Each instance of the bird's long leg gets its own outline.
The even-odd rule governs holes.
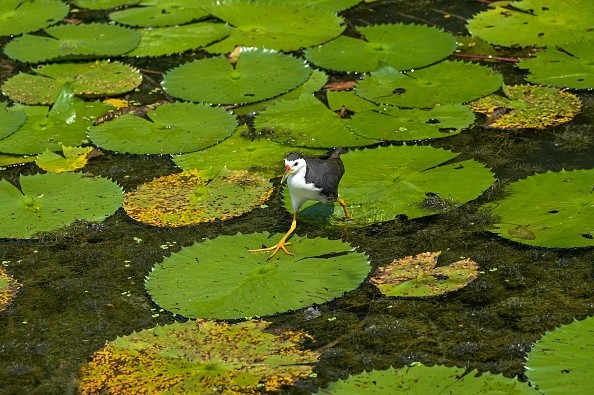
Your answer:
[[[352,219],[352,217],[347,207],[345,200],[341,198],[339,198],[338,201],[342,208],[343,208],[344,212],[345,215],[347,219]]]
[[[286,242],[286,241],[294,231],[297,225],[297,214],[295,211],[293,218],[291,226],[287,232],[280,240],[277,244],[271,247],[253,250],[249,250],[249,252],[257,252],[272,251],[272,253],[268,256],[267,260],[271,259],[278,251],[282,249],[286,254],[291,255],[295,255],[286,249],[286,246],[292,244]]]

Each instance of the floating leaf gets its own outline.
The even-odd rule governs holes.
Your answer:
[[[57,0],[32,0],[28,1],[16,0],[2,0],[0,3],[0,36],[6,36],[17,35],[38,30],[58,22],[68,15],[69,11],[68,5],[61,1]]]
[[[127,213],[135,220],[155,226],[183,226],[205,222],[209,222],[219,219],[225,220],[245,213],[264,203],[269,197],[272,191],[272,185],[268,180],[259,175],[242,170],[224,171],[213,179],[209,180],[204,173],[198,170],[189,170],[183,172],[161,177],[142,185],[134,191],[126,194],[123,205]]]
[[[236,1],[230,0],[212,3],[211,14],[235,27],[227,38],[208,47],[207,51],[214,53],[229,53],[237,46],[268,48],[276,50],[291,51],[320,44],[336,37],[342,33],[345,27],[343,20],[334,13],[325,9],[311,7],[307,4],[294,5],[288,4],[262,3],[247,1]]]
[[[163,263],[156,265],[146,281],[146,289],[156,303],[164,309],[183,316],[227,319],[251,316],[264,316],[326,302],[356,288],[365,278],[370,268],[367,256],[362,253],[356,253],[350,245],[339,240],[316,239],[294,236],[290,239],[296,256],[280,254],[266,262],[268,254],[250,253],[248,249],[274,245],[280,236],[260,233],[222,236],[186,247],[164,259]]]
[[[165,1],[155,0],[151,0],[142,2],[140,7],[133,7],[122,10],[111,12],[110,19],[119,23],[132,26],[151,27],[160,27],[167,26],[182,25],[192,21],[206,18],[209,14],[208,7],[212,0],[169,0]]]
[[[137,46],[140,40],[140,36],[136,31],[122,26],[98,23],[75,25],[67,24],[46,28],[44,36],[27,34],[12,40],[5,47],[5,54],[11,58],[22,62],[35,63],[68,59],[81,59],[116,56],[129,52]]]
[[[138,57],[149,56],[159,56],[182,52],[203,47],[228,35],[231,29],[228,25],[219,23],[208,23],[204,22],[179,26],[156,28],[139,29],[140,38],[140,42],[137,47],[125,55]]]
[[[120,206],[122,199],[122,189],[115,183],[102,177],[90,178],[78,173],[64,173],[58,174],[49,173],[30,176],[21,176],[19,180],[20,188],[16,187],[4,179],[0,180],[0,210],[3,214],[3,219],[0,223],[0,238],[33,238],[39,232],[56,230],[68,225],[76,220],[95,221],[101,221],[115,212]]]
[[[438,258],[441,252],[426,252],[414,256],[409,256],[395,260],[386,266],[380,267],[377,274],[369,280],[379,288],[382,293],[387,296],[414,297],[420,297],[440,295],[463,287],[478,277],[479,266],[471,259],[465,259],[443,266],[436,267]]]
[[[365,40],[344,36],[340,36],[334,40],[315,48],[305,50],[305,57],[311,62],[326,69],[350,72],[367,72],[375,70],[379,67],[388,65],[398,70],[407,70],[424,66],[434,63],[452,54],[456,46],[456,40],[454,36],[438,28],[421,25],[397,23],[399,24],[386,24],[356,27]]]
[[[509,195],[498,203],[488,205],[492,208],[492,213],[500,218],[499,223],[493,226],[490,230],[502,237],[533,246],[566,248],[594,246],[594,195],[591,190],[594,185],[594,170],[582,170],[551,172],[534,175],[512,183],[508,189]]]
[[[235,131],[233,135],[216,145],[201,151],[174,156],[173,161],[184,170],[197,169],[201,170],[206,178],[213,178],[225,168],[232,170],[246,170],[252,173],[258,173],[267,178],[271,178],[281,176],[283,172],[283,160],[293,149],[269,140],[264,136],[253,140],[247,137],[248,130],[247,125],[242,125]],[[319,151],[307,150],[306,153],[311,154],[319,153]]]
[[[113,120],[90,128],[89,136],[93,143],[102,148],[114,151],[138,154],[170,154],[196,151],[214,145],[232,134],[236,126],[235,117],[220,107],[212,107],[204,104],[184,103],[166,103],[147,113],[147,119],[131,114],[125,114]]]
[[[581,102],[578,97],[570,93],[547,87],[528,85],[517,85],[515,86],[504,86],[503,91],[506,97],[494,94],[482,98],[472,103],[471,108],[476,112],[486,113],[487,117],[486,126],[505,129],[511,129],[530,128],[541,129],[570,121],[581,108]]]
[[[526,374],[530,382],[538,388],[543,393],[553,395],[557,394],[561,395],[570,393],[575,394],[589,394],[594,383],[591,374],[592,354],[594,350],[594,317],[589,317],[581,321],[574,320],[571,324],[561,326],[552,331],[547,332],[542,338],[533,345],[526,359]]]
[[[406,107],[432,108],[437,105],[468,102],[491,93],[500,88],[501,84],[501,77],[488,67],[475,64],[456,61],[446,61],[426,68],[405,73],[401,73],[389,66],[384,67],[374,72],[363,80],[358,82],[356,90],[357,94],[364,98],[378,103]]]
[[[591,38],[591,22],[594,18],[594,9],[590,0],[572,0],[568,1],[548,0],[523,0],[509,3],[503,2],[496,7],[480,13],[476,15],[468,21],[467,28],[472,34],[480,37],[491,43],[509,47],[514,46],[553,46]]]
[[[312,365],[318,361],[319,353],[300,349],[300,344],[310,336],[302,332],[289,331],[273,334],[267,331],[268,322],[254,320],[231,325],[221,322],[199,320],[195,322],[177,323],[143,330],[107,343],[104,347],[94,353],[92,361],[81,368],[79,383],[80,394],[167,393],[201,394],[214,393],[229,394],[234,393],[253,394],[279,390],[282,386],[289,385],[300,379],[308,377],[312,372]]]
[[[141,0],[74,0],[70,2],[80,8],[85,8],[93,10],[103,10],[129,5],[134,5],[138,4]]]
[[[281,4],[286,5],[301,6],[305,5],[330,10],[336,12],[344,11],[360,3],[362,0],[268,0],[269,3]]]
[[[281,94],[293,89],[306,81],[311,72],[303,61],[291,56],[269,51],[254,49],[243,49],[237,63],[233,65],[223,56],[202,59],[187,63],[171,70],[164,76],[163,86],[170,95],[186,100],[220,104],[231,104],[250,103],[270,98]]]
[[[331,222],[336,225],[349,225],[362,226],[374,223],[393,220],[399,215],[405,215],[411,219],[447,211],[476,198],[494,182],[492,172],[482,164],[473,160],[468,160],[446,164],[454,159],[459,154],[443,149],[437,149],[427,146],[391,146],[372,149],[350,151],[341,157],[345,167],[345,173],[340,183],[339,194],[345,199],[353,218],[346,222],[340,206],[335,207],[312,201],[305,203],[299,213],[299,220],[317,223]],[[289,194],[285,192],[284,201],[286,209],[292,212]]]
[[[0,266],[0,312],[4,312],[12,300],[19,289],[20,285],[13,277],[8,274],[4,268]]]
[[[0,140],[8,136],[18,130],[22,126],[26,119],[26,115],[25,111],[21,108],[16,107],[7,108],[7,103],[3,102],[0,105]]]
[[[2,87],[2,92],[12,100],[28,104],[53,104],[63,86],[69,84],[76,95],[91,97],[123,94],[136,88],[142,81],[142,77],[137,69],[119,62],[98,61],[86,63],[68,63],[43,65],[33,69],[35,74],[20,73],[8,79]]]
[[[358,146],[373,144],[373,140],[365,139],[353,134],[339,116],[330,110],[311,94],[302,94],[298,99],[278,101],[258,115],[254,123],[255,130],[273,131],[272,139],[280,143],[291,146],[317,147]]]
[[[387,395],[397,393],[424,394],[495,394],[499,393],[512,394],[527,394],[535,395],[540,393],[528,385],[517,380],[498,375],[483,372],[479,377],[476,371],[468,372],[463,368],[448,367],[439,365],[429,367],[416,362],[414,365],[399,369],[375,370],[351,376],[346,379],[330,383],[329,388],[320,390],[319,394],[347,395],[364,393],[369,394]]]
[[[522,59],[519,64],[519,68],[526,69],[531,73],[525,78],[533,83],[578,89],[589,89],[594,88],[594,40],[573,43],[567,43],[552,47],[548,47],[531,58]]]
[[[36,163],[40,168],[48,172],[59,173],[77,170],[85,166],[88,160],[88,154],[94,149],[91,147],[76,147],[62,146],[62,151],[64,156],[60,155],[49,150],[47,150],[37,156]]]
[[[26,163],[35,161],[36,157],[34,156],[9,155],[7,154],[0,154],[0,167],[5,167],[14,166]]]

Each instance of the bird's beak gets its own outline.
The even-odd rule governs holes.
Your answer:
[[[286,165],[285,168],[286,169],[284,174],[281,180],[281,185],[285,182],[288,177],[292,172],[292,170],[289,165]]]

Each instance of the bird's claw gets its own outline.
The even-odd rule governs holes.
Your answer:
[[[251,250],[247,251],[251,253],[264,252],[272,251],[272,253],[268,256],[267,260],[269,260],[280,250],[282,250],[288,255],[294,256],[295,254],[287,250],[286,247],[292,244],[290,242],[282,243],[280,243],[280,242],[275,245],[271,247],[264,248]]]

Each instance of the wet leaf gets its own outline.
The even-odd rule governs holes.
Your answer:
[[[37,156],[36,163],[40,168],[48,172],[59,173],[73,171],[81,168],[85,166],[88,160],[88,154],[94,149],[91,147],[76,147],[62,146],[62,150],[63,156],[48,150],[45,151]]]
[[[68,15],[69,11],[69,6],[63,2],[58,0],[36,0],[23,2],[22,0],[2,0],[0,3],[0,36],[6,36],[17,35],[34,31],[41,29],[58,22]]]

